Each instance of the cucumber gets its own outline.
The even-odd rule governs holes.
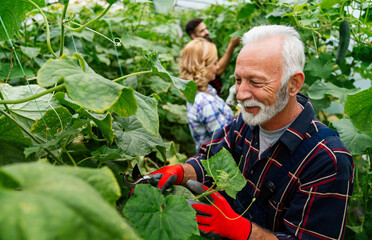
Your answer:
[[[345,20],[340,23],[339,32],[340,38],[339,42],[339,46],[336,58],[336,62],[339,66],[341,64],[345,57],[348,51],[348,47],[350,42],[350,27],[348,21]]]

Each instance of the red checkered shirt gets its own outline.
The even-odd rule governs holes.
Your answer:
[[[297,160],[297,166],[288,172],[283,179],[280,186],[275,189],[274,193],[265,203],[256,201],[253,205],[264,206],[263,213],[249,209],[243,216],[248,219],[271,231],[280,239],[342,239],[344,235],[348,201],[352,193],[353,183],[353,164],[351,155],[338,136],[330,136],[317,143],[315,147],[308,152],[302,154],[302,158]],[[198,181],[208,184],[209,180],[199,160],[206,159],[206,150],[210,151],[210,157],[219,152],[222,148],[226,148],[234,158],[245,178],[247,183],[243,190],[237,194],[236,200],[228,199],[234,210],[238,213],[242,213],[251,201],[253,197],[259,199],[266,179],[273,176],[283,165],[303,142],[321,129],[328,127],[315,118],[313,109],[307,97],[299,94],[296,99],[304,108],[300,114],[292,123],[277,141],[259,156],[259,127],[249,127],[239,114],[228,126],[216,133],[213,140],[203,145],[201,153],[187,160],[196,170]]]

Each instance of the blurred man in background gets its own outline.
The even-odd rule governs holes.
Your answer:
[[[218,68],[216,77],[214,81],[210,82],[211,85],[216,89],[218,94],[220,95],[222,86],[222,81],[221,76],[228,66],[230,60],[232,56],[234,49],[240,45],[240,38],[238,37],[232,37],[225,52],[222,57],[218,60],[218,64],[219,68]],[[191,39],[196,39],[194,38],[200,37],[204,38],[211,42],[213,42],[209,35],[209,32],[206,25],[201,18],[195,18],[188,21],[185,27],[185,32],[189,35]]]

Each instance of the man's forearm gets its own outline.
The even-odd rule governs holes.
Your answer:
[[[252,223],[252,228],[250,237],[247,239],[252,240],[274,240],[278,239],[274,234],[265,229],[261,228],[261,227],[254,223]]]
[[[183,163],[179,165],[183,166],[182,167],[184,172],[184,174],[183,178],[181,182],[181,185],[185,185],[188,180],[193,180],[197,181],[197,176],[196,172],[194,168],[191,164],[187,163]]]

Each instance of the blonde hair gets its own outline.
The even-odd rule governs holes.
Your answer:
[[[180,78],[188,80],[192,80],[196,82],[199,91],[206,91],[209,81],[206,77],[208,72],[208,68],[214,64],[218,59],[216,46],[214,44],[203,38],[195,38],[187,44],[183,49],[181,53],[180,70]]]

